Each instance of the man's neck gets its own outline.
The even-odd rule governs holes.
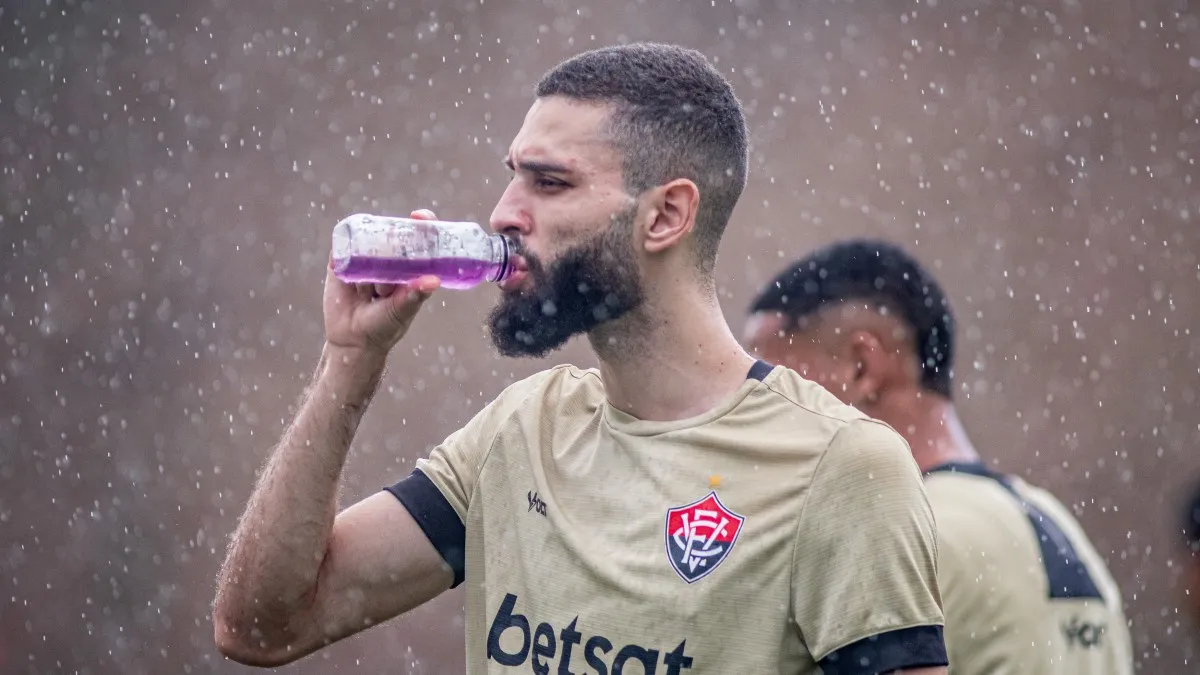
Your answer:
[[[886,421],[905,437],[911,448],[915,460],[922,472],[949,462],[980,462],[979,457],[959,418],[952,402],[938,396],[927,393],[896,407],[889,413],[881,410],[878,414],[880,419]]]
[[[728,327],[715,297],[709,298],[697,294],[675,299],[668,305],[650,300],[641,309],[589,333],[589,340],[600,362],[600,370],[610,404],[636,418],[649,421],[665,421],[683,419],[704,413],[728,398],[740,387],[755,359],[745,352]]]

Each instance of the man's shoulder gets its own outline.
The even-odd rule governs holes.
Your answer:
[[[786,367],[776,366],[763,378],[754,403],[754,413],[773,434],[804,441],[805,446],[827,448],[840,436],[849,437],[857,434],[862,423],[870,424],[877,422],[857,409],[843,403],[821,385]],[[879,423],[886,431],[891,428]]]
[[[597,369],[582,369],[571,364],[558,364],[519,379],[506,386],[496,397],[491,405],[511,414],[534,406],[547,407],[560,407],[567,401],[581,399],[596,404],[604,399],[603,386]]]
[[[785,408],[791,408],[808,414],[804,416],[791,417],[801,423],[810,423],[808,416],[819,416],[834,422],[833,429],[840,429],[843,424],[850,421],[869,418],[858,409],[843,403],[821,385],[784,366],[777,366],[762,380],[767,389],[775,395],[775,402]]]
[[[907,442],[900,433],[886,423],[842,402],[821,385],[788,368],[777,365],[763,381],[766,391],[762,398],[763,404],[771,408],[769,415],[763,415],[775,436],[793,439],[797,446],[810,448],[819,453],[819,473],[826,474],[849,470],[870,473],[875,470],[887,470],[899,466],[916,472],[916,465]]]
[[[532,392],[550,389],[561,388],[575,389],[602,388],[598,369],[593,368],[583,369],[571,364],[557,364],[516,380],[504,388],[499,396],[521,396]]]

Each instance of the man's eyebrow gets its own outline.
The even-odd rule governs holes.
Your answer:
[[[542,174],[567,174],[571,172],[566,166],[550,162],[540,161],[521,161],[519,165],[515,165],[511,158],[504,158],[504,164],[510,171],[514,171],[518,168],[523,171]]]

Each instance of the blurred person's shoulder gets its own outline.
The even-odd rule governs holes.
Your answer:
[[[1074,584],[1057,578],[1068,572],[1077,576],[1081,574],[1110,601],[1119,600],[1119,593],[1104,561],[1070,507],[1049,490],[1018,476],[994,472],[980,463],[934,469],[926,474],[926,491],[938,523],[942,549],[955,551],[975,560],[1009,561],[1008,573],[1018,565],[1056,578],[1043,578],[1032,586]],[[1050,556],[1063,565],[1044,567],[1047,552],[1042,545],[1050,542],[1057,547],[1058,556]]]
[[[998,472],[979,462],[949,463],[932,468],[925,473],[926,491],[939,523],[939,532],[950,540],[949,546],[959,545],[977,548],[984,542],[992,542],[1008,548],[1015,537],[1027,530],[1029,514],[1023,503],[1048,502],[1059,505],[1057,499],[1046,490],[1016,476]]]
[[[972,465],[946,465],[932,469],[925,476],[925,488],[932,508],[938,520],[939,534],[949,542],[945,546],[979,549],[981,542],[1007,541],[1026,527],[1025,514],[1014,494],[984,466]]]

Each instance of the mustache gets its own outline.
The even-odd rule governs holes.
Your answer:
[[[510,254],[522,257],[528,274],[537,278],[543,275],[545,267],[540,257],[530,251],[526,248],[522,239],[515,237],[509,237],[509,246]]]

